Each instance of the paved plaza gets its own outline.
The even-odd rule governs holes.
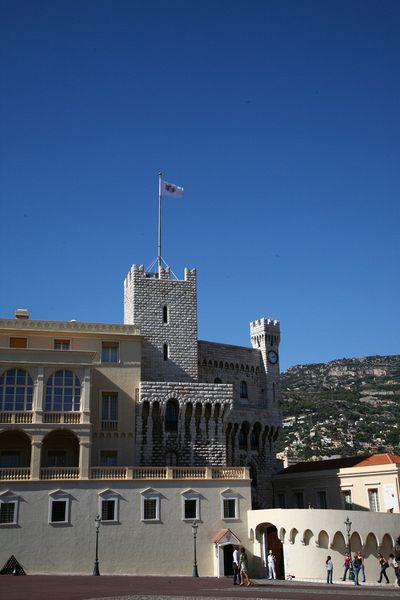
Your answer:
[[[400,597],[400,588],[391,585],[368,585],[356,587],[351,584],[339,583],[327,586],[323,583],[313,583],[289,581],[281,581],[255,580],[252,587],[233,586],[230,578],[157,577],[123,576],[102,576],[98,577],[88,576],[0,576],[0,600],[7,600],[152,600],[182,600],[202,598],[218,599],[223,598],[236,598],[282,600],[327,600],[331,597],[336,600],[367,599],[388,600]]]

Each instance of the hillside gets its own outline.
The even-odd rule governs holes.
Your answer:
[[[289,447],[289,454],[299,459],[337,455],[346,456],[369,452],[392,452],[400,454],[400,355],[333,360],[328,363],[304,365],[292,367],[281,375],[282,406],[283,428],[277,443],[277,452]]]

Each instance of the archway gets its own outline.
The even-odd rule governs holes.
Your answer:
[[[283,546],[278,534],[276,526],[270,523],[262,523],[257,526],[256,531],[256,539],[259,544],[259,554],[261,561],[260,567],[262,571],[262,576],[267,576],[267,557],[270,549],[276,558],[276,575],[279,580],[285,577],[284,568]]]
[[[24,432],[17,430],[10,430],[4,431],[0,434],[0,468],[12,468],[29,467],[31,458],[31,440]]]
[[[56,430],[51,432],[44,438],[43,442],[41,460],[41,466],[44,468],[54,468],[79,467],[79,442],[77,437],[72,431],[66,430]]]

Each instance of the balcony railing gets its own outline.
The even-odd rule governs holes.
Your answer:
[[[43,415],[43,423],[60,424],[79,424],[81,421],[81,413],[77,412],[44,412]]]
[[[40,479],[49,480],[64,480],[79,479],[79,467],[44,467],[40,469]]]
[[[17,424],[32,423],[33,419],[33,412],[27,411],[4,411],[0,413],[0,423],[8,423],[10,424],[15,423]]]
[[[244,467],[137,467],[112,466],[99,466],[90,468],[89,479],[94,480],[191,480],[195,479],[210,480],[247,479],[249,475],[248,468]],[[40,480],[75,480],[80,478],[80,467],[41,467],[40,472]],[[0,481],[14,481],[31,479],[31,469],[27,467],[12,468],[3,466],[0,470]]]
[[[5,481],[11,481],[30,480],[30,467],[2,467],[0,470],[0,480]]]

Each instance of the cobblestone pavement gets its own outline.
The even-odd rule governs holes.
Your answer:
[[[84,576],[39,576],[0,576],[0,600],[179,600],[193,600],[205,598],[216,600],[223,598],[245,598],[249,600],[261,599],[278,600],[327,600],[331,598],[336,600],[369,599],[383,600],[400,599],[400,589],[392,585],[368,585],[356,587],[349,584],[335,584],[331,586],[321,583],[310,583],[304,582],[255,580],[253,586],[249,587],[232,586],[231,579],[180,577]]]

